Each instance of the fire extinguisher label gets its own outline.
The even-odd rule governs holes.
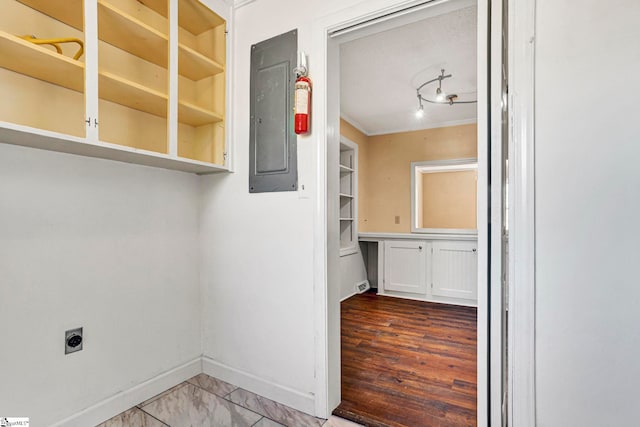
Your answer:
[[[308,114],[308,103],[309,105],[308,88],[296,88],[295,93],[295,114]]]

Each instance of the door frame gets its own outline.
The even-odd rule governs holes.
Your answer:
[[[509,426],[536,427],[535,372],[535,143],[535,47],[536,35],[535,26],[536,0],[508,0],[508,40],[509,47],[508,72],[510,129],[509,142],[510,161],[509,174],[509,199],[511,203],[509,215],[509,272],[508,365],[508,410]]]
[[[340,108],[335,95],[339,90],[339,70],[331,66],[337,64],[338,43],[329,36],[337,30],[347,30],[358,25],[367,25],[374,20],[378,23],[383,22],[392,14],[396,16],[408,13],[402,11],[411,7],[429,7],[448,3],[450,0],[370,0],[314,20],[312,27],[312,48],[314,88],[313,121],[317,139],[316,207],[314,217],[314,294],[315,414],[327,418],[340,401],[340,320],[338,260],[339,247],[335,223],[337,207],[333,195],[328,193],[338,174],[336,156],[340,139],[339,120]],[[490,4],[499,0],[478,0],[478,58],[486,58],[478,61],[478,259],[477,422],[478,427],[489,426],[489,399],[501,399],[500,392],[496,397],[494,389],[490,394],[488,381],[489,371],[488,341],[489,337],[489,195],[489,73],[490,57],[489,40],[500,35],[501,28],[489,28]]]

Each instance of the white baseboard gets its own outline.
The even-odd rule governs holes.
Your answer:
[[[95,426],[132,407],[202,372],[202,358],[198,357],[193,360],[150,379],[131,388],[118,393],[106,399],[99,403],[87,408],[80,412],[58,422],[52,427],[78,427]]]
[[[274,382],[223,364],[205,356],[202,360],[203,372],[208,375],[215,377],[262,396],[314,416],[315,403],[314,394],[302,392]]]
[[[193,360],[116,394],[52,425],[52,427],[78,427],[95,426],[176,385],[200,373],[205,373],[275,401],[309,414],[314,415],[315,404],[313,393],[306,393],[290,388],[231,367],[206,357],[198,357]]]
[[[440,297],[432,297],[430,298],[415,296],[408,295],[402,292],[386,291],[378,289],[377,294],[382,296],[389,297],[419,301],[442,304],[462,306],[473,307],[478,307],[477,301],[469,300],[464,300],[456,298]]]
[[[342,302],[348,299],[357,294],[358,293],[354,291],[354,292],[351,293],[344,297],[340,299],[340,302]]]

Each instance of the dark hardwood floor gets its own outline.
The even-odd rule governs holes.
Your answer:
[[[380,296],[370,292],[352,297],[341,303],[342,402],[333,413],[339,416],[372,427],[476,426],[476,308],[423,302]]]

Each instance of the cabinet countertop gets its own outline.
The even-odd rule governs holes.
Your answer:
[[[358,235],[360,241],[400,240],[452,240],[473,241],[477,241],[477,234],[465,234],[443,233],[399,233],[377,232],[362,232]]]

